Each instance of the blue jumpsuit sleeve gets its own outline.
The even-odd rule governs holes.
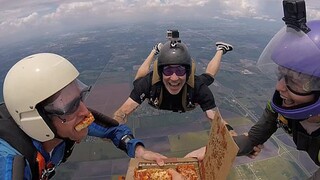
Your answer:
[[[5,141],[2,139],[0,139],[0,172],[1,178],[6,179],[12,179],[13,175],[13,163],[15,156],[20,155],[22,155],[21,154]],[[29,166],[27,162],[24,164],[26,164],[24,172],[24,179],[27,180],[31,180],[32,178],[31,171]]]
[[[133,137],[133,134],[129,127],[123,124],[118,126],[112,127],[104,127],[99,125],[95,123],[93,123],[89,126],[89,130],[88,135],[91,136],[105,138],[111,139],[114,145],[118,148],[122,137],[125,135],[132,135]],[[127,153],[129,157],[135,157],[135,149],[138,144],[144,146],[143,142],[139,139],[134,138],[129,141],[126,146],[127,150]]]

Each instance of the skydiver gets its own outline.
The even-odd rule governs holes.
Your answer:
[[[119,125],[118,122],[92,109],[88,109],[83,101],[90,88],[81,82],[78,78],[79,72],[68,60],[58,55],[49,53],[42,53],[29,56],[19,61],[10,69],[5,78],[3,87],[4,103],[0,103],[0,173],[2,178],[7,179],[25,179],[29,180],[34,179],[45,179],[50,178],[55,174],[55,169],[71,155],[74,145],[84,139],[87,135],[111,139],[115,146],[125,152],[131,157],[138,157],[150,160],[156,160],[159,165],[163,165],[163,161],[166,157],[154,152],[145,149],[142,141],[133,137],[131,130],[125,125]],[[90,111],[95,119],[92,124],[78,129],[78,125],[83,125],[87,118],[90,118]]]
[[[128,115],[132,113],[145,99],[148,99],[148,103],[153,107],[158,109],[174,111],[175,112],[183,112],[195,109],[199,104],[209,120],[213,118],[215,105],[214,97],[211,91],[208,87],[213,82],[220,65],[222,55],[233,50],[232,46],[226,43],[220,42],[216,42],[217,50],[215,55],[209,63],[207,67],[206,72],[200,75],[195,75],[195,61],[191,58],[186,45],[179,40],[175,39],[176,40],[170,40],[163,45],[158,43],[152,50],[147,58],[139,69],[133,83],[134,87],[129,97],[125,102],[114,114],[114,118],[121,124],[126,123]],[[153,71],[149,72],[150,65],[158,53],[158,59],[153,62]],[[234,132],[231,126],[226,123],[228,129],[232,132]]]
[[[260,70],[270,76],[275,72],[277,80],[273,97],[267,104],[263,114],[255,125],[251,127],[247,135],[243,135],[233,136],[239,148],[238,156],[247,155],[253,158],[260,153],[264,143],[276,132],[278,128],[281,128],[287,133],[292,136],[298,150],[306,151],[315,164],[320,165],[320,69],[320,20],[315,20],[300,24],[303,21],[299,20],[298,23],[287,22],[285,18],[284,19],[287,25],[283,28],[273,37],[264,50],[259,59],[257,64]],[[188,154],[186,157],[196,157],[202,161],[207,148],[203,147]],[[320,179],[320,168],[309,179]],[[290,18],[295,17],[291,15]]]

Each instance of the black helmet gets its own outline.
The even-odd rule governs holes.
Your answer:
[[[161,76],[163,67],[167,65],[182,65],[186,67],[187,71],[187,78],[190,73],[190,69],[192,61],[191,57],[185,44],[180,42],[175,42],[167,41],[169,42],[165,43],[161,49],[161,50],[158,57],[158,62],[157,67],[158,65],[158,71],[160,78]]]

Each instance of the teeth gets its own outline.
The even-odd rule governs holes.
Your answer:
[[[286,105],[293,105],[294,103],[294,101],[293,100],[281,95],[280,96],[283,100],[283,104]]]
[[[290,105],[294,104],[294,101],[290,99],[284,99],[283,102],[285,105]]]
[[[179,86],[179,83],[177,84],[168,83],[171,85],[169,86]]]
[[[284,96],[280,95],[281,98],[285,100],[286,99],[288,99]]]

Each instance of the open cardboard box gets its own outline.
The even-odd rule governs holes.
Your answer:
[[[232,137],[223,123],[221,115],[218,109],[215,112],[214,119],[212,120],[212,124],[208,142],[207,145],[205,156],[203,161],[199,161],[194,158],[170,158],[166,160],[163,168],[174,168],[176,165],[185,163],[190,164],[194,164],[200,178],[200,180],[222,180],[226,179],[228,175],[236,156],[239,149]],[[141,169],[145,168],[158,167],[155,162],[151,161],[147,161],[139,158],[132,158],[130,161],[126,176],[126,180],[134,180],[134,172],[135,168]]]

